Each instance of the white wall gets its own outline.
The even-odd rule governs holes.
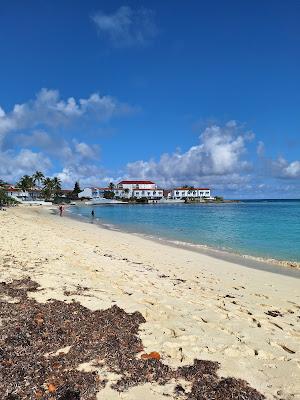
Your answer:
[[[80,193],[78,195],[79,198],[83,198],[84,197],[93,199],[98,198],[102,198],[104,194],[104,190],[103,189],[88,187],[87,188],[83,188],[85,189]]]
[[[12,190],[7,190],[6,192],[7,196],[11,197],[18,200],[25,200],[29,201],[39,199],[41,198],[41,193],[36,191],[32,191]]]
[[[78,194],[79,199],[80,198],[84,197],[88,198],[92,198],[92,188],[84,188],[84,190]]]
[[[171,193],[171,197],[176,198],[181,198],[185,197],[192,198],[209,198],[210,196],[210,190],[189,189],[188,189],[173,189]]]
[[[143,189],[145,190],[150,189],[154,189],[156,188],[156,184],[155,183],[151,184],[135,184],[130,183],[126,184],[119,184],[117,185],[117,189],[127,189],[131,190],[136,189]]]
[[[163,196],[163,190],[156,190],[158,189],[152,190],[144,190],[138,189],[140,190],[134,190],[132,195],[138,198],[146,197],[147,198],[162,198]]]

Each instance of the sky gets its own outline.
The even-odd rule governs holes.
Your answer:
[[[0,178],[14,184],[22,175],[41,170],[46,176],[59,176],[64,188],[72,188],[78,179],[81,186],[101,186],[127,178],[153,180],[161,187],[171,188],[185,184],[211,188],[213,194],[231,198],[300,198],[300,1],[255,0],[169,1],[34,0],[2,0],[0,11]]]

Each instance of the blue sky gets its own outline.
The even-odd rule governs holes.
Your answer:
[[[229,197],[300,197],[300,2],[295,0],[286,2],[273,0],[189,2],[175,1],[50,1],[4,1],[0,4],[0,45],[1,63],[0,88],[0,178],[13,182],[22,175],[40,169],[47,175],[59,175],[65,187],[72,187],[78,178],[82,185],[102,185],[109,181],[128,177],[152,179],[167,187],[183,184],[209,185],[215,193]]]

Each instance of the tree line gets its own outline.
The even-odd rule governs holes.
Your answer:
[[[41,190],[41,196],[47,200],[60,197],[63,194],[61,184],[61,180],[57,177],[50,178],[45,176],[41,171],[37,171],[32,175],[23,175],[15,186],[24,192],[27,192],[33,190]],[[82,191],[80,188],[79,182],[75,182],[74,189],[70,193],[70,198],[78,198],[78,194]],[[0,187],[8,184],[0,179]]]

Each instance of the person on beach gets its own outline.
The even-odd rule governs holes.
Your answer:
[[[91,213],[92,218],[94,218],[95,214],[93,209]]]
[[[59,211],[60,217],[62,217],[63,211],[63,207],[61,204],[59,207]]]

